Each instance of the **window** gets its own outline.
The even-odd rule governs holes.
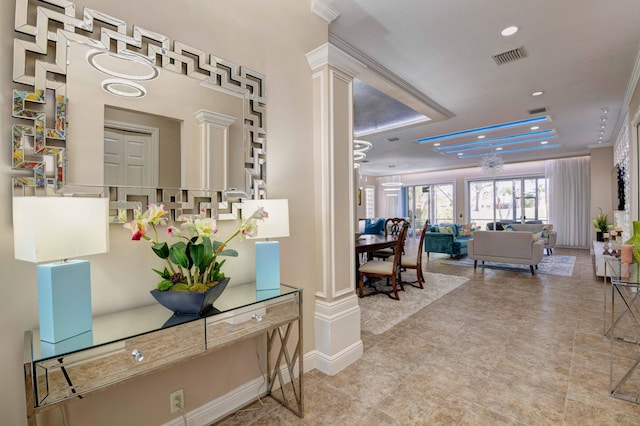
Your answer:
[[[488,223],[504,221],[519,222],[535,221],[546,222],[548,218],[548,210],[546,200],[547,180],[543,177],[526,177],[502,179],[493,179],[468,182],[468,202],[470,222],[475,223],[485,229]]]
[[[365,199],[365,217],[370,218],[374,218],[375,212],[375,186],[367,186],[364,191]]]
[[[415,235],[419,236],[423,225],[428,218],[430,224],[441,223],[454,223],[454,183],[444,183],[442,184],[435,184],[412,186],[407,188],[407,208],[412,230],[415,230]]]

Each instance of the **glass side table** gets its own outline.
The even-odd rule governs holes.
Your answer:
[[[640,403],[640,346],[640,305],[637,301],[640,295],[640,269],[638,264],[623,264],[619,262],[614,265],[610,261],[609,265],[611,281],[610,316],[610,326],[608,336],[610,340],[610,388],[611,396],[636,403]]]
[[[610,315],[608,307],[611,305],[611,291],[608,287],[608,282],[611,282],[615,279],[620,279],[621,267],[620,258],[610,255],[605,255],[601,254],[600,256],[603,261],[604,276],[603,297],[604,301],[603,306],[603,334],[608,337],[610,333],[610,328],[611,328],[609,320]]]

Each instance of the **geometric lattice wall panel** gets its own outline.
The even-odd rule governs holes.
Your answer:
[[[115,186],[108,188],[109,204],[109,223],[124,223],[133,219],[133,214],[135,209],[145,210],[149,204],[154,203],[158,205],[162,204],[165,210],[169,212],[168,219],[175,222],[182,215],[192,215],[201,214],[204,210],[204,216],[216,218],[220,220],[234,220],[239,217],[238,209],[241,205],[239,197],[228,197],[225,201],[220,200],[221,193],[216,191],[174,189],[147,189]]]
[[[244,100],[244,149],[245,191],[252,198],[264,198],[266,185],[266,88],[264,75],[145,28],[134,25],[128,26],[125,21],[89,8],[77,11],[74,3],[61,0],[16,0],[15,29],[13,68],[13,81],[21,86],[14,91],[13,117],[18,120],[13,124],[12,141],[12,168],[22,171],[14,178],[14,186],[38,188],[51,186],[59,190],[65,183],[68,158],[75,161],[66,148],[66,104],[79,101],[66,98],[68,44],[80,43],[109,52],[117,57],[140,60],[147,64],[197,79],[202,83],[241,96]]]

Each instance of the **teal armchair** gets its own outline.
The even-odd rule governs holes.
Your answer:
[[[460,235],[460,230],[461,226],[456,224],[442,224],[440,225],[435,225],[430,228],[430,232],[425,233],[424,244],[424,250],[427,254],[427,259],[429,259],[430,252],[448,254],[455,258],[459,258],[468,254],[467,241],[473,237]],[[450,233],[440,232],[440,226],[446,226],[451,227],[454,233]]]

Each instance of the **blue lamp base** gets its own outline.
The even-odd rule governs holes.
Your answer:
[[[38,296],[40,331],[40,339],[45,342],[57,343],[92,330],[91,288],[90,281],[90,266],[89,261],[81,260],[73,260],[65,262],[37,265]]]
[[[280,245],[278,241],[263,241],[261,242],[256,242],[256,290],[280,290]]]

